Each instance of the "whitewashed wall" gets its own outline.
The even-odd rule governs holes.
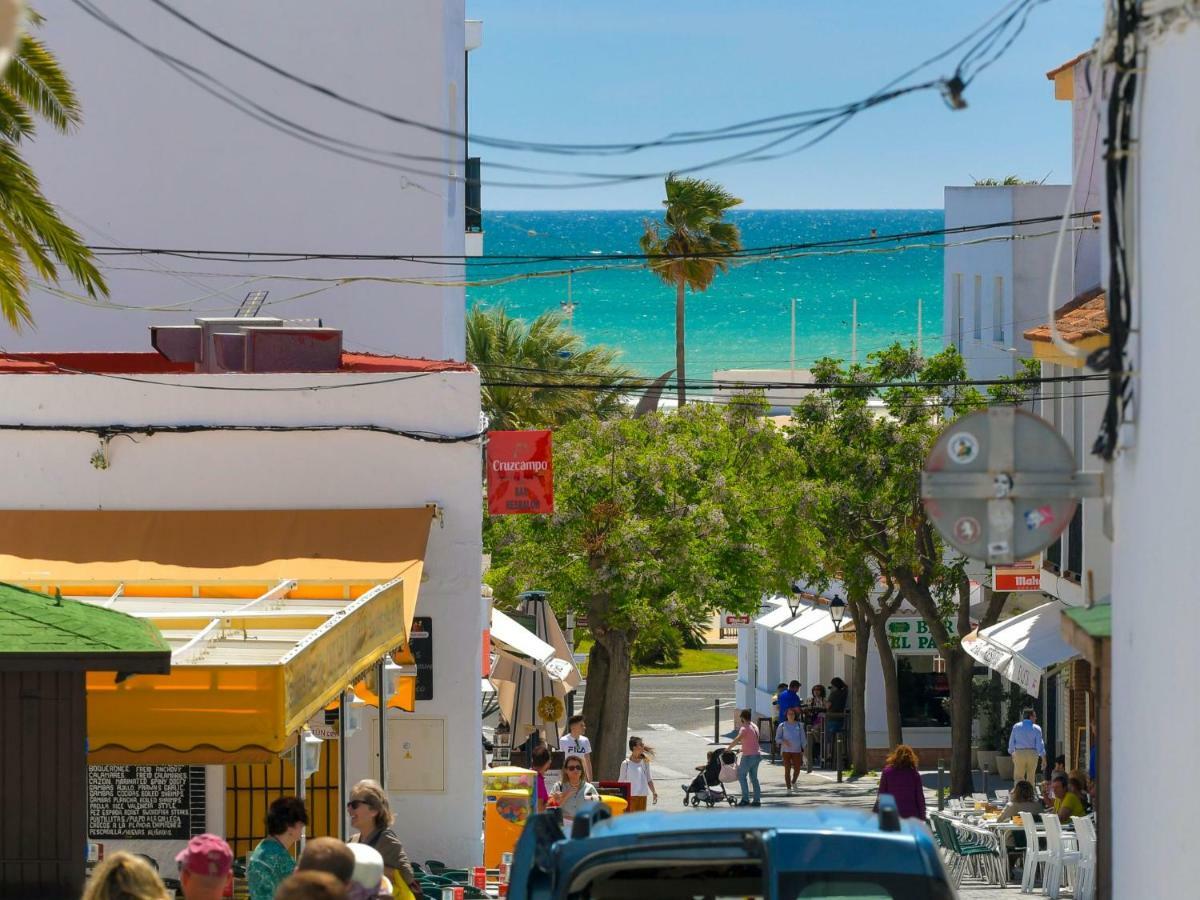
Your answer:
[[[94,469],[89,459],[100,443],[90,434],[0,431],[0,453],[9,472],[0,505],[8,509],[180,509],[417,507],[433,500],[444,508],[444,523],[432,525],[417,612],[434,619],[434,700],[417,705],[416,714],[446,718],[446,791],[440,794],[392,794],[399,835],[414,856],[477,863],[481,856],[479,834],[482,788],[479,747],[480,674],[479,647],[484,624],[479,601],[481,540],[480,448],[474,444],[439,445],[379,434],[214,432],[112,440],[107,471]],[[441,373],[405,381],[318,392],[230,392],[147,385],[87,375],[0,375],[0,422],[34,424],[377,424],[400,429],[471,435],[479,430],[479,379],[474,371]],[[274,387],[388,380],[397,376],[347,373],[326,375],[154,375],[153,380],[175,384]],[[374,774],[365,729],[351,748],[351,780]],[[218,826],[224,821],[220,810],[209,809],[210,822]]]
[[[389,122],[320,96],[262,69],[210,41],[149,3],[102,4],[107,13],[140,38],[216,76],[271,110],[309,127],[384,150],[457,160],[453,164],[390,159],[430,175],[387,169],[338,156],[288,137],[230,108],[66,1],[38,6],[48,20],[41,33],[68,71],[80,93],[85,123],[67,137],[45,130],[27,153],[49,196],[90,242],[109,245],[277,251],[461,254],[465,243],[462,186],[438,175],[462,175],[463,141]],[[252,289],[271,290],[264,314],[321,318],[345,331],[349,347],[439,359],[464,358],[463,289],[359,283],[280,303],[321,285],[268,279],[244,285],[245,278],[266,274],[432,276],[461,270],[423,264],[346,262],[230,263],[134,256],[106,260],[118,266],[246,273],[241,279],[107,270],[114,306],[90,308],[35,290],[31,304],[38,328],[3,339],[7,349],[143,349],[149,324],[189,323],[194,312],[130,312],[114,305],[163,306],[194,301],[209,314],[226,314]],[[346,6],[315,0],[263,0],[229,3],[177,0],[175,6],[213,31],[283,67],[353,98],[415,120],[462,132],[464,121],[464,0],[363,0]]]
[[[1182,100],[1185,87],[1200,84],[1200,24],[1192,22],[1150,40],[1144,62],[1138,152],[1133,161],[1137,219],[1135,252],[1140,281],[1135,312],[1141,333],[1130,348],[1137,404],[1134,444],[1115,460],[1113,498],[1115,523],[1112,664],[1113,748],[1112,810],[1114,862],[1113,898],[1187,896],[1195,891],[1194,810],[1200,799],[1200,770],[1190,763],[1174,767],[1168,802],[1127,771],[1129,760],[1145,759],[1147,742],[1166,749],[1200,746],[1200,713],[1188,695],[1200,678],[1200,655],[1195,651],[1196,587],[1194,524],[1200,497],[1195,458],[1200,441],[1200,418],[1180,403],[1196,386],[1195,339],[1200,332],[1200,310],[1195,291],[1195,216],[1200,204],[1200,168],[1195,164],[1200,141],[1200,105]]]

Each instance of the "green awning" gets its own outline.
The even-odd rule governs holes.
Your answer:
[[[1112,638],[1111,604],[1099,604],[1089,608],[1074,608],[1065,610],[1063,614],[1073,621],[1077,626],[1092,638],[1103,639]]]
[[[136,673],[169,673],[171,649],[153,623],[113,610],[61,597],[53,597],[0,582],[0,670],[112,671]]]

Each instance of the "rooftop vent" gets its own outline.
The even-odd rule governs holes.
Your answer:
[[[172,362],[193,363],[197,372],[245,372],[249,373],[330,372],[339,370],[342,352],[342,330],[320,326],[298,325],[282,319],[259,317],[235,317],[231,318],[197,318],[192,326],[151,326],[151,342],[157,351]]]

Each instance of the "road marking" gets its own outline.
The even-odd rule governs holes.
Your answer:
[[[676,730],[672,725],[664,723],[650,723],[647,727],[656,731],[672,731]]]

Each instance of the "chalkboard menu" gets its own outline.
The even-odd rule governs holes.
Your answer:
[[[433,699],[433,656],[432,617],[414,617],[409,637],[409,645],[416,667],[415,701],[428,701]]]
[[[184,840],[206,831],[205,804],[205,768],[201,766],[166,765],[136,766],[105,765],[89,767],[89,838],[142,838]]]

